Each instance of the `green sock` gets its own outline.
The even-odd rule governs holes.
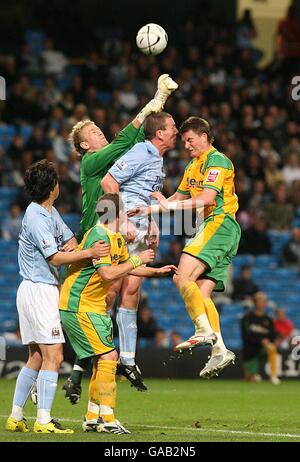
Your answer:
[[[89,369],[91,362],[91,358],[88,358],[80,359],[76,357],[72,372],[70,377],[73,383],[77,385],[80,385],[84,371],[88,369]]]

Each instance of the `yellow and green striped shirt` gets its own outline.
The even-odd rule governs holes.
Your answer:
[[[128,260],[129,256],[124,239],[120,233],[113,233],[101,224],[97,224],[85,234],[81,243],[77,249],[80,250],[92,247],[97,241],[102,240],[110,244],[110,254],[106,257],[92,260],[88,259],[74,263],[69,266],[68,272],[60,293],[59,309],[74,312],[94,312],[103,315],[106,311],[106,299],[111,283],[104,281],[98,273],[97,269],[103,266],[109,266],[124,262]]]
[[[216,190],[217,194],[214,205],[205,207],[204,212],[204,219],[216,215],[225,214],[229,214],[235,217],[235,214],[238,209],[238,200],[235,193],[234,182],[234,168],[232,163],[228,157],[218,151],[212,147],[198,158],[194,158],[187,166],[182,180],[177,190],[179,193],[187,195],[193,198],[197,196],[202,192],[204,188],[210,188]]]

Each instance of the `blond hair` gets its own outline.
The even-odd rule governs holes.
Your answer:
[[[73,127],[70,136],[70,140],[74,146],[76,151],[81,155],[83,156],[87,151],[87,149],[82,148],[80,144],[82,142],[81,135],[82,129],[89,124],[95,124],[94,122],[88,119],[85,119],[85,120],[77,122]]]

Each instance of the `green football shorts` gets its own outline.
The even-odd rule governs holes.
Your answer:
[[[114,350],[115,346],[113,343],[113,327],[111,318],[107,315],[94,313],[95,312],[81,312],[77,313],[68,311],[60,310],[61,321],[64,329],[77,356],[81,359],[104,354]]]
[[[228,268],[237,252],[241,234],[240,226],[237,222],[231,215],[221,214],[206,219],[201,228],[194,237],[187,242],[183,252],[191,255],[197,258],[207,264],[209,268],[206,272],[201,275],[201,279],[211,279],[216,282],[215,291],[224,291],[225,289],[228,277]]]

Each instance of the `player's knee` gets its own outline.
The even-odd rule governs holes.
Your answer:
[[[106,309],[109,310],[113,307],[116,296],[116,293],[114,292],[110,292],[106,297],[105,302],[106,300]]]
[[[173,281],[178,289],[179,291],[182,288],[185,283],[186,282],[184,277],[182,275],[178,274],[174,274],[173,279]]]
[[[99,360],[100,361],[106,360],[117,361],[118,359],[118,354],[116,350],[114,350],[110,352],[105,354],[104,356],[103,354]]]

